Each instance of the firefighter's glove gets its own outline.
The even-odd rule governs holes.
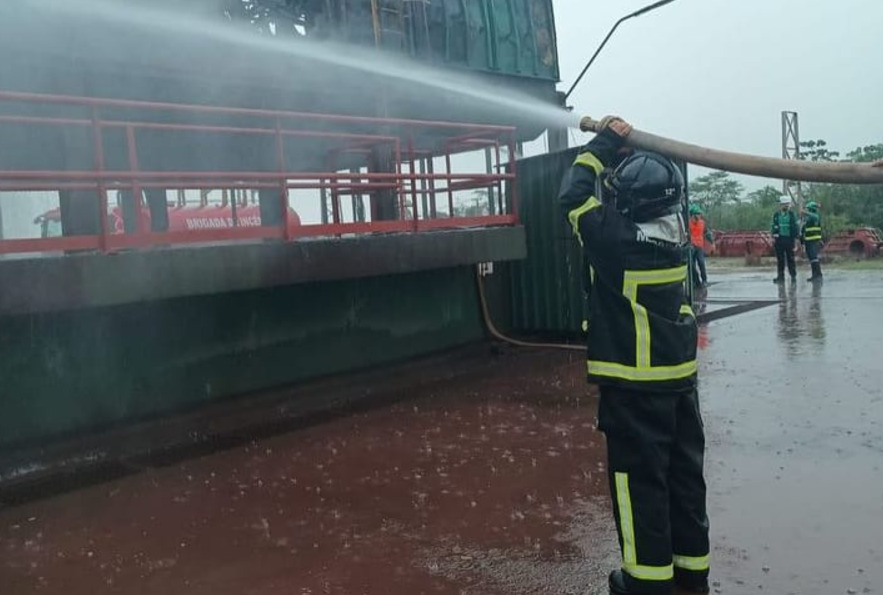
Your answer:
[[[598,129],[599,133],[607,129],[609,129],[615,133],[623,139],[628,137],[632,130],[632,126],[620,117],[612,115],[604,116],[599,122]]]

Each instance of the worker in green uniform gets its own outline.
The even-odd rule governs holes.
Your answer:
[[[820,253],[822,245],[822,230],[818,204],[813,201],[811,201],[806,204],[805,208],[802,212],[803,222],[801,237],[805,249],[806,255],[811,267],[811,277],[807,280],[811,282],[821,281],[823,277],[820,264]]]
[[[794,255],[795,243],[800,234],[797,218],[791,208],[791,197],[783,194],[780,198],[780,209],[773,214],[771,232],[773,237],[777,262],[777,276],[774,280],[775,284],[784,282],[784,270],[786,263],[792,282],[796,281],[796,268]]]
[[[705,482],[703,472],[705,441],[697,390],[697,323],[686,294],[687,259],[690,241],[684,214],[684,181],[679,169],[667,158],[652,152],[624,152],[624,143],[632,127],[619,118],[608,117],[601,121],[601,131],[582,149],[563,180],[558,200],[591,270],[590,298],[592,315],[587,329],[587,378],[601,387],[597,427],[606,435],[609,483],[622,556],[621,568],[609,573],[608,588],[613,595],[670,595],[677,586],[678,593],[707,593],[710,562]],[[596,195],[596,180],[602,178],[601,200]]]

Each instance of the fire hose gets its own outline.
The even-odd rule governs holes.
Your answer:
[[[574,350],[576,351],[585,352],[586,348],[585,344],[552,343],[530,342],[512,338],[499,331],[494,324],[488,306],[482,273],[480,267],[476,265],[475,270],[476,280],[482,315],[487,331],[491,336],[500,341],[521,347]]]
[[[783,179],[793,181],[852,184],[883,184],[883,160],[872,163],[829,162],[815,162],[765,157],[724,151],[694,145],[633,129],[625,140],[626,145],[638,149],[657,152],[671,158],[714,169],[762,177]],[[584,132],[598,132],[601,124],[587,115],[580,120],[580,129]]]

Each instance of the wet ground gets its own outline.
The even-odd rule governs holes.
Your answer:
[[[410,400],[172,466],[0,511],[0,594],[38,593],[249,594],[576,594],[602,583],[617,558],[604,469],[603,439],[594,429],[596,401],[583,382],[581,357],[573,353],[518,351],[499,356],[490,374],[469,376],[423,388]],[[715,591],[722,593],[883,593],[883,380],[878,337],[883,319],[883,274],[833,271],[816,290],[804,282],[778,289],[764,272],[717,275],[709,299],[783,299],[780,304],[709,324],[702,331],[702,396],[707,432]]]
[[[721,277],[708,293],[753,300],[777,294],[783,302],[769,308],[713,323],[706,330],[707,343],[702,356],[702,388],[709,439],[707,464],[716,563],[715,576],[725,593],[761,592],[810,594],[883,593],[883,353],[880,339],[883,320],[883,275],[878,271],[856,272],[828,271],[823,286],[813,286],[800,279],[796,285],[773,286],[770,273],[744,273]]]

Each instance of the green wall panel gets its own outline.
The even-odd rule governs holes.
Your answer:
[[[433,57],[452,65],[462,66],[475,70],[493,71],[508,75],[521,76],[557,81],[559,77],[557,47],[552,0],[435,0],[427,11],[428,33]],[[418,26],[419,20],[414,17],[412,26]]]
[[[520,202],[520,219],[526,230],[528,255],[525,260],[511,264],[512,278],[512,326],[519,332],[568,336],[579,335],[586,305],[582,287],[582,259],[579,247],[561,213],[557,203],[557,196],[563,175],[573,162],[577,149],[529,158],[518,162],[518,183]]]
[[[158,301],[112,307],[0,318],[0,447],[78,432],[192,407],[215,400],[331,374],[388,363],[474,341],[484,336],[471,266],[409,274]]]

